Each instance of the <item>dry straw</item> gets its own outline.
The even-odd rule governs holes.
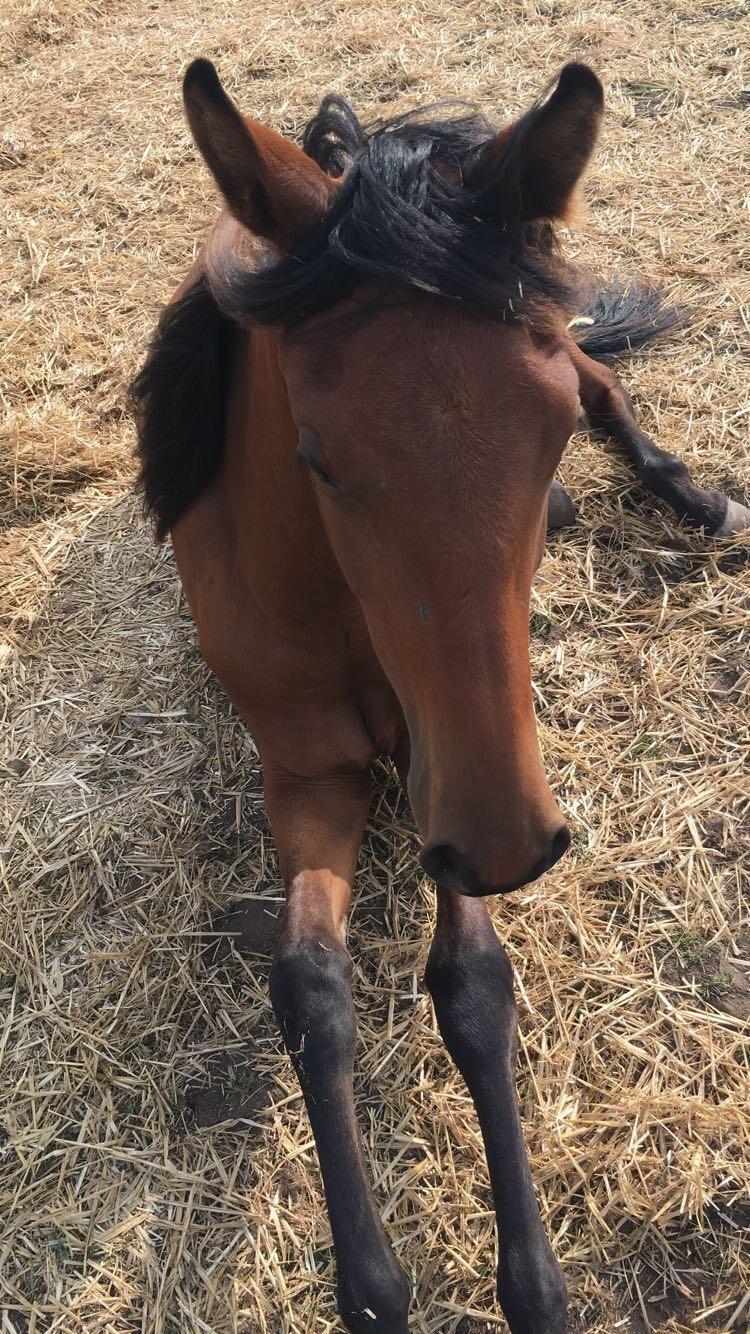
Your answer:
[[[331,1246],[308,1123],[269,1011],[266,955],[281,894],[252,745],[201,665],[169,551],[155,551],[128,497],[131,437],[122,397],[159,307],[184,271],[216,202],[180,121],[180,63],[199,52],[213,57],[247,110],[294,134],[325,90],[343,90],[366,115],[448,95],[474,96],[496,113],[519,109],[570,56],[592,62],[608,86],[606,135],[588,187],[590,214],[569,246],[599,263],[649,273],[698,306],[700,327],[626,369],[648,428],[711,485],[750,491],[747,440],[748,234],[741,201],[748,6],[739,0],[565,4],[555,0],[380,3],[196,0],[4,0],[0,3],[3,377],[2,604],[4,623],[0,1061],[0,1330],[129,1334],[336,1330]],[[746,947],[748,595],[746,540],[720,544],[685,534],[637,488],[617,459],[581,437],[572,444],[562,470],[579,503],[578,528],[552,540],[533,595],[532,637],[540,731],[550,775],[575,830],[573,851],[548,879],[492,908],[516,970],[521,1001],[520,1094],[541,1207],[571,1283],[575,1330],[741,1331],[750,1317],[747,1209]],[[420,982],[434,903],[416,868],[412,820],[384,777],[365,848],[349,933],[360,1027],[358,1111],[389,1234],[415,1286],[414,1329],[433,1332],[503,1327],[492,1298],[493,1232],[486,1173],[472,1108],[440,1044]],[[238,941],[228,907],[240,898],[253,922]]]

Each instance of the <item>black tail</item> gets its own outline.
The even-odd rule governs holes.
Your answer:
[[[199,278],[179,299],[165,309],[159,321],[144,364],[130,387],[130,399],[137,425],[140,468],[137,484],[147,513],[153,518],[157,539],[161,542],[180,515],[211,481],[220,464],[224,447],[225,404],[235,332],[234,327],[217,307],[203,279]]]
[[[570,326],[574,339],[587,355],[599,360],[626,355],[666,333],[684,326],[689,320],[689,313],[686,309],[669,304],[659,289],[638,281],[625,283],[615,279],[603,290],[594,284],[587,285],[579,291],[579,314]]]

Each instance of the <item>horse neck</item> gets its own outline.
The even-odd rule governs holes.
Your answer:
[[[239,338],[227,407],[226,453],[222,472],[226,501],[231,516],[238,571],[267,618],[287,633],[306,634],[318,639],[332,622],[356,616],[359,610],[331,550],[312,492],[310,478],[296,463],[297,433],[279,363],[276,334],[258,327]]]

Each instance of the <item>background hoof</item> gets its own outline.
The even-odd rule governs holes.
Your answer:
[[[547,532],[574,524],[576,517],[575,506],[568,492],[559,482],[553,481],[550,487],[548,498],[547,521]]]
[[[727,510],[724,520],[715,532],[715,536],[726,536],[743,531],[750,528],[750,508],[736,501],[729,499],[727,503]]]

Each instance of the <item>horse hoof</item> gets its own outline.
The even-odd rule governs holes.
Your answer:
[[[547,532],[574,524],[576,517],[575,506],[568,492],[559,482],[554,481],[550,487],[548,498],[547,521]]]
[[[736,501],[728,499],[726,514],[721,524],[715,531],[715,536],[726,536],[738,533],[750,528],[750,508]]]

